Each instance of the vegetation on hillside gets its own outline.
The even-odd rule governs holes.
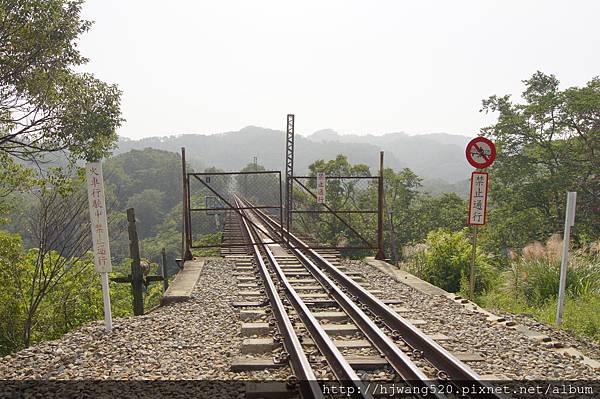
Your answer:
[[[574,87],[560,90],[556,77],[538,72],[524,82],[523,103],[513,103],[509,96],[493,96],[483,102],[483,111],[499,113],[497,123],[484,129],[484,133],[495,141],[499,157],[490,170],[490,201],[487,224],[481,231],[479,243],[496,272],[491,284],[477,286],[477,300],[485,306],[530,314],[550,324],[554,323],[559,280],[561,244],[567,191],[577,191],[576,223],[572,230],[572,248],[574,252],[569,266],[567,298],[563,326],[574,331],[600,340],[600,320],[596,310],[600,302],[600,182],[598,178],[600,145],[600,78],[594,78],[583,87]],[[458,292],[455,273],[451,279],[447,275],[455,261],[460,259],[460,245],[453,245],[454,253],[439,252],[434,237],[429,237],[421,253],[411,257],[406,264],[419,275],[445,288]],[[479,264],[481,276],[488,269]],[[445,264],[447,268],[438,268],[438,262]],[[437,257],[435,262],[426,260]]]
[[[91,25],[80,18],[81,0],[11,0],[0,5],[0,48],[5,49],[0,67],[0,275],[5,286],[0,293],[0,355],[58,336],[102,315],[102,301],[98,276],[93,269],[86,191],[80,166],[84,161],[104,159],[114,276],[131,273],[125,215],[126,208],[134,207],[142,256],[152,262],[151,273],[157,272],[162,247],[166,249],[168,274],[174,273],[181,248],[181,157],[175,152],[146,148],[108,157],[116,142],[116,128],[121,124],[119,88],[74,70],[87,61],[76,49],[76,41]],[[582,334],[600,339],[600,321],[596,311],[600,301],[599,237],[600,233],[600,80],[596,77],[583,87],[560,90],[556,77],[538,72],[525,82],[524,103],[513,103],[509,96],[493,96],[483,102],[483,111],[499,113],[497,123],[482,131],[497,143],[498,159],[489,171],[491,180],[488,225],[482,228],[476,258],[476,300],[487,306],[530,313],[547,322],[553,321],[558,282],[557,237],[551,235],[562,232],[566,191],[578,191],[576,224],[573,231],[574,256],[568,276],[569,286],[564,326]],[[384,249],[393,262],[448,290],[466,293],[471,251],[471,233],[466,224],[467,203],[455,193],[425,194],[421,177],[389,156],[397,167],[385,169]],[[345,143],[348,154],[334,156],[321,145],[317,154],[328,154],[307,165],[309,178],[294,186],[295,210],[312,211],[323,208],[313,198],[318,171],[327,173],[327,207],[345,212],[341,220],[330,214],[296,213],[293,228],[312,235],[319,242],[347,248],[375,242],[376,214],[360,214],[352,211],[377,208],[377,185],[367,162],[356,162],[356,146]],[[280,187],[275,174],[227,176],[212,175],[211,187],[226,196],[237,192],[260,206],[278,206]],[[224,215],[219,211],[193,213],[194,244],[210,246],[220,241]],[[130,286],[112,283],[111,290],[114,316],[131,314]],[[224,205],[200,182],[194,180],[190,198],[193,207]],[[147,306],[157,303],[161,287],[158,283],[147,287]],[[242,171],[265,171],[265,167],[255,162],[246,165]],[[366,250],[345,250],[345,255],[357,257],[370,253]],[[196,255],[216,255],[215,249],[196,250]],[[248,149],[261,146],[248,135]],[[217,164],[206,170],[218,174]],[[266,146],[259,151],[273,151]]]
[[[90,260],[89,226],[85,195],[76,166],[77,161],[96,161],[110,153],[117,139],[116,128],[121,124],[120,101],[121,92],[116,86],[100,81],[90,74],[75,71],[88,60],[76,49],[79,37],[90,29],[91,23],[80,18],[82,0],[11,0],[0,3],[0,47],[2,55],[0,65],[0,222],[4,224],[0,233],[0,274],[3,284],[0,300],[0,354],[23,348],[42,339],[53,338],[84,322],[98,318],[98,308],[94,305],[99,285]]]

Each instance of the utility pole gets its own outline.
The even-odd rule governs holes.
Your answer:
[[[478,230],[478,226],[474,224],[473,228],[472,245],[472,251],[471,262],[469,282],[469,300],[474,301],[475,283],[475,274],[476,254],[476,250]]]

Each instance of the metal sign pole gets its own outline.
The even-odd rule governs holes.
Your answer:
[[[101,273],[101,279],[103,298],[103,302],[105,323],[105,327],[106,331],[111,331],[113,327],[112,322],[112,317],[110,299],[109,284],[108,273]]]
[[[472,255],[470,272],[469,291],[469,298],[472,302],[474,300],[475,282],[475,272],[476,250],[477,238],[478,230],[478,226],[474,224],[473,228],[472,249]]]
[[[477,170],[471,174],[471,177],[468,222],[473,228],[471,265],[470,269],[469,288],[469,300],[474,301],[475,285],[476,249],[478,230],[478,226],[482,226],[486,224],[487,201],[488,191],[488,174],[482,170],[492,165],[496,157],[496,151],[495,146],[492,141],[484,137],[476,137],[467,144],[466,151],[466,160]]]
[[[566,284],[568,264],[568,256],[570,237],[570,230],[574,223],[576,199],[576,192],[568,192],[567,197],[567,202],[565,220],[563,243],[561,262],[560,280],[558,300],[557,307],[556,322],[557,326],[561,324],[565,298]]]
[[[185,153],[185,149],[183,146],[181,149],[182,175],[182,223],[181,246],[181,262],[180,267],[182,267],[184,262],[186,253],[187,227],[187,218],[186,211],[187,213],[186,202],[187,198],[186,185],[186,168]]]

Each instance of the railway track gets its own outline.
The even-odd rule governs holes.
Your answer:
[[[238,243],[242,238],[248,245],[246,249],[229,249],[228,256],[239,260],[246,287],[256,289],[260,286],[250,282],[254,276],[260,279],[261,287],[255,294],[266,297],[270,308],[262,312],[245,309],[246,314],[262,315],[269,325],[261,332],[272,335],[272,344],[269,338],[253,342],[264,349],[278,348],[271,365],[263,362],[263,367],[292,367],[287,386],[292,390],[297,389],[303,398],[320,398],[334,389],[334,393],[352,393],[353,397],[372,398],[379,388],[400,383],[418,393],[427,392],[430,397],[444,398],[465,388],[481,393],[477,397],[499,398],[504,396],[494,393],[493,388],[480,379],[478,375],[405,319],[400,316],[389,306],[360,284],[362,278],[354,273],[346,273],[339,264],[334,253],[312,250],[305,240],[286,232],[285,240],[281,238],[282,227],[266,214],[251,208],[251,204],[238,197],[234,204],[241,209],[228,215],[225,240]],[[246,302],[247,308],[267,303]],[[236,365],[241,369],[253,365],[249,363]],[[255,366],[260,367],[261,362],[254,362]]]

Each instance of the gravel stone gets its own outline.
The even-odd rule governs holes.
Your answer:
[[[231,305],[238,297],[237,279],[233,276],[234,263],[224,260],[206,261],[191,299],[185,302],[159,308],[143,316],[114,319],[114,331],[106,333],[102,321],[94,322],[64,335],[60,340],[44,342],[16,353],[0,358],[0,379],[13,380],[50,379],[67,380],[80,379],[100,380],[104,379],[119,380],[243,380],[286,379],[291,373],[289,367],[273,370],[264,370],[238,373],[229,371],[232,359],[241,355],[240,350],[243,339],[241,335],[241,320],[238,310]]]
[[[409,310],[401,316],[410,319],[425,319],[426,324],[418,327],[427,334],[443,333],[451,339],[438,342],[443,347],[451,352],[468,352],[480,354],[486,360],[482,362],[468,362],[468,366],[481,375],[492,374],[516,380],[529,379],[581,379],[600,380],[600,370],[595,370],[570,357],[548,349],[545,343],[528,338],[511,328],[489,322],[486,315],[469,309],[445,297],[428,295],[393,279],[388,275],[361,261],[347,260],[343,262],[348,271],[362,272],[367,282],[363,284],[366,288],[382,290],[383,294],[377,296],[384,299],[398,299],[403,302],[399,305]],[[501,315],[518,324],[524,324],[540,331],[565,344],[576,343],[582,347],[587,346],[591,352],[597,351],[597,346],[584,344],[564,331],[558,331],[527,318],[504,312]],[[592,356],[599,360],[600,356]]]

